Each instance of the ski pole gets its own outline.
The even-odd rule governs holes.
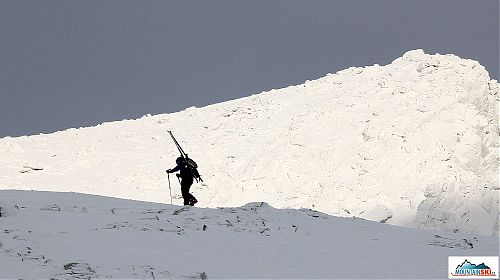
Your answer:
[[[171,204],[173,204],[171,190],[171,186],[169,177],[169,173],[167,173],[168,177],[168,183],[170,192]]]

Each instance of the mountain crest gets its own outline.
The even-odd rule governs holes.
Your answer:
[[[390,224],[489,235],[498,234],[498,134],[498,85],[478,62],[451,55],[431,55],[415,49],[385,66],[352,67],[306,83],[200,108],[190,108],[178,113],[149,116],[139,119],[107,123],[94,127],[67,130],[47,135],[0,139],[0,188],[12,188],[28,190],[69,191],[164,203],[171,203],[165,170],[172,167],[178,152],[171,143],[167,131],[171,130],[189,149],[191,157],[195,158],[204,181],[191,187],[201,207],[217,207],[243,205],[251,201],[264,201],[275,208],[309,208],[336,216],[357,217]],[[181,204],[179,187],[174,180],[172,188],[173,203]]]

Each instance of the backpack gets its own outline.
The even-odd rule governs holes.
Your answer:
[[[200,181],[203,182],[203,181],[200,174],[199,175],[198,169],[197,171],[198,166],[196,162],[190,158],[185,158],[184,160],[188,169],[190,170],[193,175],[194,179],[195,177],[196,182]]]

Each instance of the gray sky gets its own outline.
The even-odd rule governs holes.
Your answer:
[[[148,113],[154,114],[178,111],[190,106],[202,106],[304,82],[348,67],[389,63],[408,50],[421,48],[430,53],[452,53],[477,60],[488,69],[492,78],[498,79],[499,43],[499,5],[497,0],[311,0],[278,0],[146,1],[108,0],[104,1],[38,0],[0,0],[0,137],[46,133],[73,127],[88,126],[107,121],[136,118]]]

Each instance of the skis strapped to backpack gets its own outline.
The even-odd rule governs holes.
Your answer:
[[[184,158],[184,160],[188,168],[191,170],[196,182],[200,181],[203,182],[202,178],[197,169],[198,167],[197,163],[195,161],[188,157],[188,155],[184,152],[182,148],[173,135],[171,131],[168,131],[180,153],[182,158]]]

